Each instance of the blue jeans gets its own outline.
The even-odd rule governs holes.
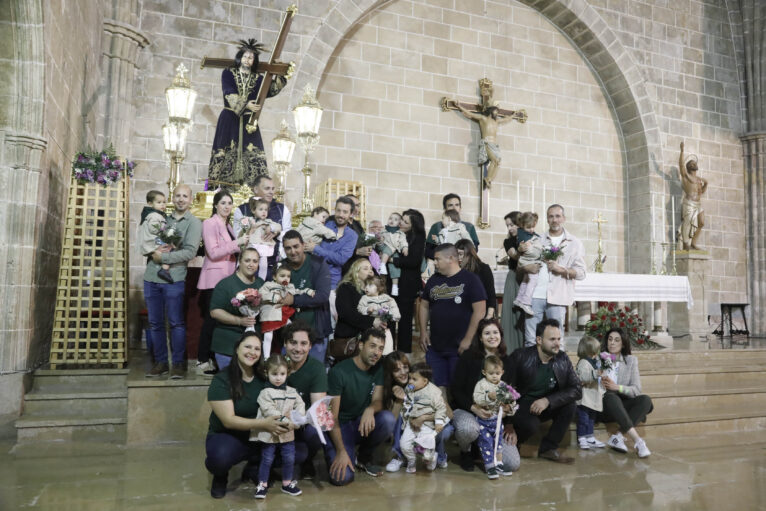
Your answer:
[[[296,459],[302,459],[311,462],[318,451],[322,448],[322,444],[320,440],[316,429],[310,425],[305,425],[305,426],[295,431],[295,443]],[[330,443],[328,432],[323,432],[326,442]]]
[[[318,340],[313,344],[308,355],[318,360],[323,364],[325,364],[326,351],[327,347],[327,337]]]
[[[232,357],[223,354],[215,353],[215,359],[218,366],[219,371],[221,371],[227,367],[231,363]]]
[[[153,348],[155,363],[168,363],[165,322],[166,314],[170,330],[170,343],[172,354],[172,361],[174,365],[183,364],[186,345],[186,331],[184,313],[184,291],[185,285],[184,281],[169,283],[157,283],[144,281],[144,296],[147,307],[149,326]]]
[[[367,463],[371,461],[374,449],[392,435],[395,419],[390,411],[384,410],[374,414],[375,426],[372,432],[366,437],[362,437],[358,430],[361,417],[339,425],[343,444],[353,464],[354,463],[357,444],[359,448],[358,459],[360,463]],[[341,486],[351,483],[354,479],[354,472],[347,467],[343,476],[339,479],[335,479],[330,475],[330,483],[337,486]],[[325,447],[325,453],[328,469],[329,469],[336,456],[336,450],[333,442],[329,439]]]
[[[449,387],[452,380],[459,357],[457,351],[453,352],[438,352],[430,347],[426,353],[426,361],[433,371],[433,383],[440,387]]]
[[[577,438],[592,436],[594,432],[594,422],[599,412],[578,404],[577,409]]]
[[[555,319],[559,321],[561,328],[563,339],[564,323],[566,312],[566,307],[559,305],[549,305],[545,299],[533,298],[531,306],[535,314],[531,317],[527,316],[525,324],[525,346],[534,346],[536,343],[536,327],[543,319],[543,313],[547,319]]]
[[[263,443],[261,449],[261,458],[258,473],[258,481],[268,483],[270,470],[274,461],[277,449],[279,447],[282,463],[282,481],[292,481],[295,461],[295,443],[292,441],[278,444],[272,443]]]
[[[230,470],[233,466],[243,461],[247,460],[249,464],[258,463],[260,454],[260,450],[255,442],[250,442],[245,439],[236,437],[227,433],[216,433],[207,435],[206,442],[206,453],[205,466],[210,473],[217,477],[227,477]]]
[[[441,463],[447,461],[447,456],[445,446],[445,444],[451,437],[454,431],[454,426],[449,422],[443,429],[442,431],[437,434],[435,439],[436,445],[435,449],[437,454],[437,462]],[[397,418],[393,433],[392,452],[401,460],[405,459],[399,445],[401,436],[403,429],[403,420],[401,415]]]

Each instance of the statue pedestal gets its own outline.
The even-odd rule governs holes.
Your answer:
[[[706,307],[706,302],[704,294],[704,284],[712,269],[711,257],[706,251],[696,250],[676,250],[676,265],[677,273],[688,277],[691,288],[694,305],[690,310],[684,303],[672,302],[668,304],[668,331],[675,339],[707,342],[708,326]]]

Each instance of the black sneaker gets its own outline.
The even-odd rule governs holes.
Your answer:
[[[297,486],[297,481],[292,481],[287,485],[282,485],[281,489],[283,493],[293,496],[298,496],[302,494],[302,490]]]
[[[355,464],[356,468],[360,469],[364,471],[369,475],[373,477],[378,477],[382,475],[384,471],[383,467],[378,466],[371,463],[360,462],[358,459]]]
[[[486,471],[487,476],[490,480],[494,480],[499,478],[499,475],[497,470],[494,466],[489,468]]]
[[[227,477],[225,476],[222,477],[214,476],[213,479],[210,492],[212,498],[219,499],[224,497],[226,493],[227,485]]]
[[[261,482],[257,484],[256,490],[254,496],[255,499],[265,499],[268,491],[268,484],[265,482]]]
[[[159,377],[168,373],[169,369],[167,361],[166,363],[155,363],[153,367],[146,373],[145,372],[145,377],[151,378],[154,377]]]
[[[468,452],[462,452],[461,450],[460,455],[459,464],[461,468],[465,471],[470,471],[468,472],[474,471],[475,467],[473,457],[470,451]]]
[[[312,461],[313,460],[308,460],[302,464],[300,471],[302,479],[314,479],[316,476],[316,469]]]
[[[174,364],[170,372],[170,379],[184,379],[187,372],[185,363],[180,364]]]
[[[513,474],[512,470],[502,463],[497,463],[495,467],[499,475],[505,476],[509,476]]]

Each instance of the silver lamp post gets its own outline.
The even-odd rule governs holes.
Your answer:
[[[308,83],[304,89],[304,93],[300,103],[294,107],[293,111],[298,139],[305,153],[305,164],[301,171],[304,176],[304,189],[300,213],[299,216],[308,216],[313,208],[313,200],[310,196],[310,178],[312,170],[309,166],[308,162],[310,154],[315,148],[319,141],[319,137],[318,132],[321,121],[323,110],[316,98],[314,90]]]
[[[286,178],[287,172],[290,167],[295,147],[295,142],[289,132],[287,122],[283,119],[280,126],[280,131],[271,142],[273,162],[276,168],[278,183],[276,193],[277,200],[284,203],[284,199],[286,191]]]
[[[191,88],[189,78],[185,75],[188,71],[182,62],[176,69],[176,74],[170,87],[166,88],[165,93],[168,109],[168,121],[163,127],[163,138],[164,148],[170,160],[170,176],[167,183],[169,187],[169,202],[171,202],[173,192],[180,180],[180,166],[185,156],[185,147],[186,137],[192,125],[192,115],[197,93]]]

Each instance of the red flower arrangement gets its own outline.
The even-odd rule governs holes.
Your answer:
[[[608,331],[612,328],[619,326],[623,331],[624,335],[631,344],[631,348],[644,350],[649,349],[659,349],[661,346],[650,340],[642,319],[635,310],[631,310],[628,306],[621,310],[615,303],[599,302],[599,307],[597,311],[591,315],[590,319],[585,326],[586,332],[602,341]]]

